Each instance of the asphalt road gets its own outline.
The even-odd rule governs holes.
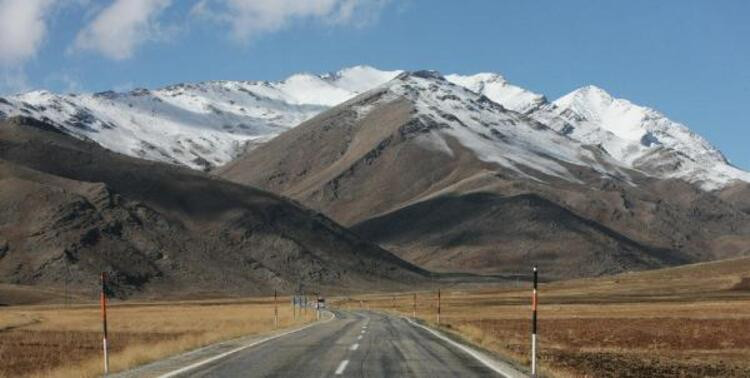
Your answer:
[[[184,376],[197,377],[415,377],[496,377],[498,374],[465,352],[445,342],[428,331],[410,324],[403,318],[368,312],[351,312],[335,311],[336,319],[296,333],[278,338],[239,352],[187,372]]]

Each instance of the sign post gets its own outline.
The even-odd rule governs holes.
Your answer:
[[[106,289],[106,273],[102,272],[101,275],[101,286],[100,303],[103,326],[103,342],[104,374],[107,375],[109,371],[108,346],[107,343],[107,314],[106,310],[107,306]]]
[[[538,274],[536,265],[533,268],[533,281],[532,304],[532,334],[531,367],[531,376],[535,378],[536,376],[536,362],[537,340],[536,336],[537,334],[537,307],[538,301],[537,296]]]

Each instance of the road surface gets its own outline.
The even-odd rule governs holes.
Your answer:
[[[296,333],[273,339],[187,371],[178,376],[203,377],[422,377],[495,377],[502,376],[466,352],[440,338],[427,330],[409,323],[405,318],[370,312],[335,311],[336,318],[323,324],[313,326]]]

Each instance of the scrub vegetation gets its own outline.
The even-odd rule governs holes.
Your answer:
[[[108,309],[108,323],[111,372],[118,371],[209,344],[241,336],[264,333],[274,330],[274,309],[272,297],[240,300],[135,303],[123,302],[111,303]],[[64,376],[87,377],[101,376],[102,370],[102,326],[98,306],[77,304],[66,307],[62,305],[11,306],[0,310],[0,376]],[[279,301],[279,326],[283,328],[295,326],[315,319],[312,309],[294,319],[289,299],[283,296]]]
[[[622,376],[675,377],[750,377],[750,298],[750,259],[745,258],[676,268],[593,279],[585,279],[541,285],[539,300],[539,365],[543,374],[554,377],[618,377]],[[482,347],[520,366],[529,366],[531,321],[529,283],[521,282],[510,288],[467,290],[443,287],[441,291],[441,329]],[[413,316],[413,293],[405,294],[353,297],[342,300],[339,305],[345,307],[378,309]],[[437,287],[434,291],[417,293],[417,318],[436,327]]]

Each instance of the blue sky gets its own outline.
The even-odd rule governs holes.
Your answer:
[[[44,87],[59,92],[156,87],[178,82],[217,79],[280,79],[298,71],[326,72],[361,63],[384,69],[435,69],[445,73],[499,72],[514,83],[553,98],[590,83],[639,104],[656,108],[675,120],[684,123],[722,149],[737,166],[750,169],[750,155],[745,151],[750,135],[750,41],[750,1],[670,0],[603,1],[599,0],[469,0],[457,1],[423,0],[0,0],[0,94]]]

